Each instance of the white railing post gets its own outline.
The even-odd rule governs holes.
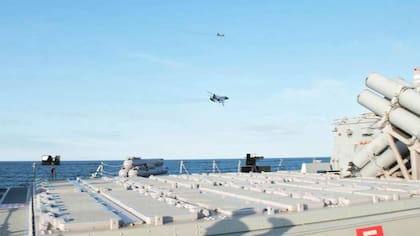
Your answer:
[[[100,168],[101,167],[100,169],[101,177],[103,177],[104,172],[103,174],[104,170],[104,162],[101,162]]]
[[[212,172],[215,173],[216,173],[216,171],[219,173],[221,173],[221,170],[219,169],[215,160],[213,160],[212,168]]]
[[[278,167],[278,171],[282,170],[283,167],[282,162],[283,164],[283,159],[280,159]]]

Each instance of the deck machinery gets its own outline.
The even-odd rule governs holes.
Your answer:
[[[258,156],[253,154],[247,153],[246,156],[246,165],[242,167],[241,168],[241,172],[258,172],[256,173],[265,172],[270,172],[271,170],[271,166],[261,166],[257,165],[257,161],[260,160],[264,159],[264,157],[262,156]]]

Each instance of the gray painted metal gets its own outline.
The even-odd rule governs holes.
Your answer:
[[[372,73],[365,79],[366,86],[390,99],[391,99],[396,96],[398,96],[401,91],[404,87],[404,86],[393,80],[391,80],[378,73]]]
[[[148,167],[158,166],[162,166],[163,164],[163,159],[144,159],[137,157],[131,157],[127,158],[123,163],[123,167],[126,169],[130,169],[137,166],[142,167],[146,165],[150,166]]]
[[[370,91],[365,89],[359,94],[358,99],[358,103],[365,107],[376,114],[377,115],[382,116],[386,115],[384,114],[389,111],[391,105],[390,101],[389,101]]]
[[[408,89],[403,92],[402,92],[398,98],[399,103],[408,110],[420,116],[420,93],[412,89]]]
[[[414,88],[414,85],[410,83],[404,79],[400,77],[398,77],[394,79],[394,81],[405,87],[412,88]]]
[[[398,228],[404,228],[404,232],[411,235],[417,233],[417,225],[413,223],[420,220],[420,204],[417,198],[420,194],[420,181],[406,181],[399,179],[387,179],[363,178],[345,179],[335,175],[307,174],[284,171],[267,173],[243,173],[176,175],[145,178],[110,178],[82,180],[77,189],[89,190],[89,192],[70,191],[70,186],[63,182],[47,184],[57,199],[62,199],[69,212],[68,217],[75,217],[76,222],[81,220],[76,206],[97,210],[86,213],[88,218],[82,228],[69,228],[71,221],[65,222],[63,227],[49,229],[45,234],[62,235],[216,235],[337,235],[354,235],[357,228],[381,225],[386,235],[392,234]],[[123,225],[119,228],[112,227],[104,231],[102,221],[116,217],[97,211],[98,201],[86,199],[81,205],[80,196],[89,197],[105,197],[126,211],[135,211],[139,214],[151,216],[149,224],[131,225]],[[199,217],[186,217],[182,221],[172,220],[162,220],[162,215],[169,219],[177,219],[179,212],[188,212]],[[103,210],[110,211],[110,207]],[[175,206],[177,210],[171,210]]]
[[[340,171],[341,176],[346,176],[351,175],[349,162],[352,162],[356,154],[361,151],[364,150],[368,143],[373,141],[378,135],[381,135],[381,130],[375,127],[381,117],[376,116],[372,113],[367,113],[360,116],[351,118],[344,118],[336,122],[333,130],[334,136],[334,144],[330,162],[333,170]]]
[[[368,162],[378,156],[388,147],[388,143],[386,137],[382,134],[378,136],[364,148],[355,155],[353,160],[353,164],[359,168],[361,168],[365,166]]]
[[[392,110],[389,114],[389,119],[392,124],[413,136],[420,139],[420,117],[415,115],[412,113],[402,108],[397,108]]]
[[[28,219],[29,211],[28,207],[24,208],[18,208],[0,209],[0,235],[9,236],[9,235],[14,236],[14,235],[19,236],[26,236],[30,235],[30,227]]]
[[[353,176],[402,176],[407,179],[419,179],[420,166],[416,163],[418,152],[414,150],[414,144],[420,137],[420,91],[411,84],[400,78],[393,80],[389,79],[382,75],[377,73],[372,73],[365,80],[366,86],[376,92],[376,93],[366,89],[361,92],[358,97],[358,102],[378,116],[382,118],[375,123],[371,123],[371,127],[376,130],[370,137],[367,137],[360,132],[363,121],[354,125],[351,130],[352,136],[361,140],[360,145],[354,142],[354,138],[347,138],[339,135],[343,134],[343,130],[349,131],[349,125],[344,122],[338,123],[335,129],[339,131],[334,145],[334,150],[332,158],[332,163],[345,161],[346,165],[340,164],[340,174],[346,177]],[[414,75],[414,81],[420,78],[420,70],[416,67]]]
[[[81,189],[66,181],[56,181],[58,182],[45,183],[37,189],[35,218],[37,219],[37,227],[40,233],[44,232],[44,234],[50,230],[56,230],[68,232],[89,231],[112,229],[115,229],[119,227],[120,218],[112,212],[107,209],[95,199],[86,192],[81,191]]]
[[[358,97],[358,102],[376,114],[380,116],[389,115],[389,120],[392,124],[413,136],[420,138],[420,118],[414,114],[400,107],[396,107],[395,109],[391,109],[391,102],[379,96],[368,90],[363,90]]]
[[[396,161],[394,154],[390,148],[388,148],[380,155],[375,158],[372,159],[367,165],[363,167],[360,171],[361,176],[368,177],[375,177],[384,169],[389,169]],[[397,147],[401,155],[404,157],[408,156],[409,152],[407,146],[400,142],[397,142]]]
[[[394,80],[389,79],[377,73],[373,73],[366,78],[366,85],[373,90],[383,95],[389,99],[393,99],[394,97],[398,97],[398,103],[405,108],[410,111],[420,116],[420,93],[416,92],[414,89],[408,88]]]

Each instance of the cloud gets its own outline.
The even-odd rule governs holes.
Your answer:
[[[136,53],[130,54],[133,56],[132,57],[143,60],[149,62],[159,64],[166,67],[174,68],[178,68],[187,66],[185,63],[178,61],[166,58],[163,58],[159,56],[151,54],[145,53],[139,52],[141,53]]]

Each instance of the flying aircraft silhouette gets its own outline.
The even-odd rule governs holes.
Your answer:
[[[226,96],[215,95],[217,94],[210,92],[208,92],[209,94],[209,100],[215,103],[217,102],[222,104],[224,107],[224,102],[230,98]]]
[[[224,37],[225,35],[221,33],[217,33],[216,36],[219,37]]]

